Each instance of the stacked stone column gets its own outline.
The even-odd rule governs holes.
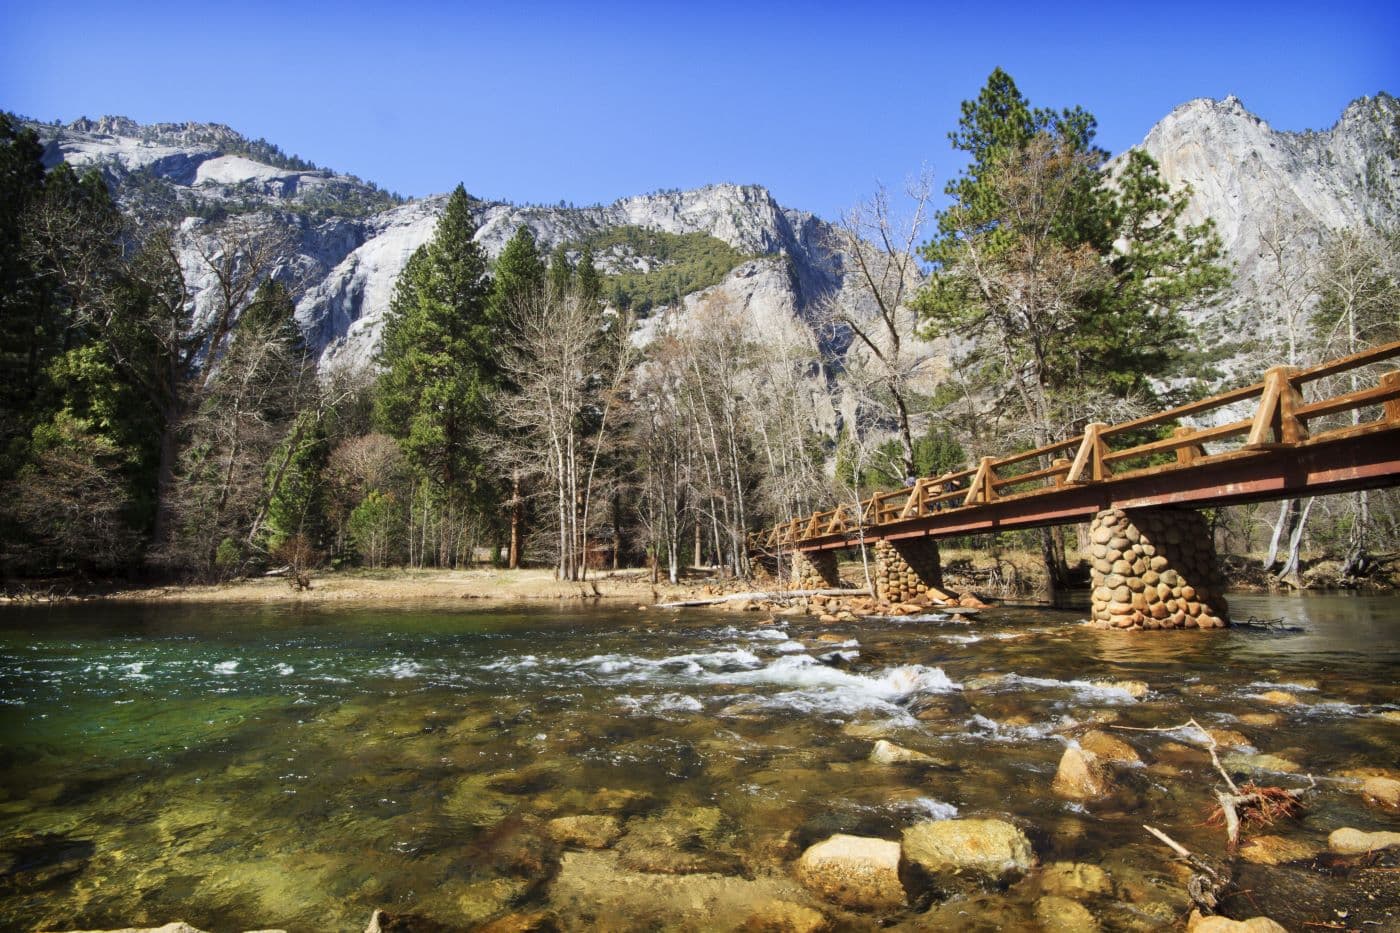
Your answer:
[[[1092,620],[1100,626],[1127,629],[1222,628],[1228,623],[1228,608],[1223,595],[1224,583],[1210,529],[1202,513],[1190,510],[1164,508],[1133,510],[1110,509],[1098,513],[1091,525]]]
[[[909,602],[929,594],[931,588],[939,599],[943,597],[940,555],[937,542],[929,537],[894,541],[880,540],[874,544],[876,596],[884,602],[895,603]]]
[[[816,552],[793,552],[791,561],[792,583],[794,589],[827,589],[839,587],[840,581],[837,569],[837,557],[835,551],[818,551]]]

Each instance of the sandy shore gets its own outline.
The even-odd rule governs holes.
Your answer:
[[[459,600],[463,599],[505,603],[527,601],[591,600],[600,599],[645,604],[691,597],[708,586],[725,587],[724,583],[699,578],[674,586],[664,582],[653,588],[647,570],[603,572],[583,582],[559,582],[548,569],[505,570],[490,568],[462,570],[416,570],[395,568],[381,571],[357,570],[313,573],[309,590],[295,588],[285,577],[255,578],[219,584],[105,588],[86,592],[55,587],[5,601],[65,600],[165,603],[245,603],[400,602]]]

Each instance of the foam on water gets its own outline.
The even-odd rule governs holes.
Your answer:
[[[1033,677],[1012,673],[1004,676],[999,683],[1037,688],[1072,690],[1082,698],[1091,699],[1109,703],[1132,703],[1136,701],[1131,692],[1124,688],[1102,683],[1094,683],[1083,680],[1061,680],[1053,678]]]
[[[230,675],[236,673],[240,662],[236,660],[230,660],[217,663],[212,666],[212,670],[216,673],[224,675]]]
[[[703,702],[692,696],[679,693],[651,694],[634,696],[624,695],[618,697],[617,701],[620,706],[632,715],[652,715],[664,717],[668,714],[701,712],[704,708]]]
[[[914,811],[926,819],[937,821],[955,819],[959,814],[959,808],[952,804],[929,797],[918,797],[908,803],[906,808]]]
[[[853,673],[822,663],[808,655],[787,655],[757,669],[714,673],[703,679],[710,683],[752,686],[773,686],[789,688],[775,694],[750,696],[738,705],[738,709],[775,708],[830,714],[845,714],[872,710],[882,712],[903,722],[913,719],[901,707],[901,702],[921,693],[950,692],[960,688],[941,669],[914,665],[896,667],[869,674]]]
[[[370,672],[372,676],[383,677],[390,677],[396,679],[406,679],[415,678],[421,675],[423,671],[423,665],[413,660],[399,658],[390,663],[374,669]]]
[[[1056,730],[1075,725],[1076,721],[1069,717],[1064,717],[1058,722],[1035,723],[1024,725],[1012,725],[996,721],[980,714],[974,714],[965,724],[971,737],[999,742],[1008,742],[1040,740],[1054,735]]]
[[[536,655],[525,655],[518,658],[503,658],[496,661],[481,665],[481,669],[485,671],[518,671],[538,667],[540,662]]]

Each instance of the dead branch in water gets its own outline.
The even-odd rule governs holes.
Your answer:
[[[868,596],[871,592],[866,588],[852,589],[830,589],[820,589],[747,592],[709,598],[676,601],[658,604],[655,608],[682,608],[703,606],[743,600],[757,601],[787,602],[793,599],[816,596]]]
[[[1190,851],[1158,828],[1145,824],[1143,828],[1170,848],[1193,869],[1193,874],[1187,884],[1187,891],[1193,902],[1206,913],[1213,913],[1223,893],[1231,883],[1231,872],[1226,868],[1218,868]]]
[[[1242,788],[1235,783],[1218,757],[1218,743],[1194,717],[1185,723],[1173,726],[1153,727],[1111,726],[1116,729],[1128,731],[1167,733],[1178,732],[1194,728],[1202,737],[1215,769],[1230,792],[1216,791],[1217,807],[1208,815],[1206,822],[1211,825],[1225,824],[1227,838],[1227,850],[1232,856],[1238,847],[1241,825],[1250,823],[1271,824],[1277,817],[1295,817],[1303,810],[1302,797],[1303,792],[1274,786],[1261,786],[1251,782]],[[1310,778],[1313,788],[1317,783]]]

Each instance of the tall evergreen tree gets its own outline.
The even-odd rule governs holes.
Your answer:
[[[476,239],[470,199],[460,184],[450,197],[431,241],[416,251],[400,277],[386,321],[379,362],[383,369],[378,391],[377,412],[384,429],[399,438],[410,461],[430,483],[454,522],[460,523],[468,506],[479,515],[489,514],[490,482],[481,441],[492,423],[491,399],[500,384],[499,354],[502,328],[498,310],[493,306],[487,259]],[[442,562],[456,561],[457,542],[445,541],[438,550]]]
[[[1180,313],[1183,308],[1210,302],[1230,273],[1218,263],[1223,249],[1210,224],[1183,225],[1190,190],[1171,191],[1146,153],[1132,152],[1115,180],[1104,173],[1106,153],[1094,145],[1095,120],[1080,108],[1057,111],[1031,107],[1007,73],[997,68],[977,98],[964,103],[959,128],[949,135],[954,145],[971,156],[967,170],[946,187],[953,203],[938,215],[939,234],[922,250],[933,271],[917,302],[928,332],[960,336],[969,350],[959,367],[1002,409],[1020,412],[1027,445],[1039,446],[1075,430],[1125,395],[1151,397],[1162,379],[1177,373],[1189,336]],[[1062,543],[1052,530],[1042,536],[1052,587],[1064,580]]]
[[[499,321],[505,322],[528,301],[538,300],[546,286],[547,270],[530,227],[522,224],[504,247],[494,266],[491,299],[493,313]]]
[[[573,279],[573,270],[569,262],[565,248],[561,242],[552,252],[548,266],[550,297],[555,300],[560,300],[570,292]]]

